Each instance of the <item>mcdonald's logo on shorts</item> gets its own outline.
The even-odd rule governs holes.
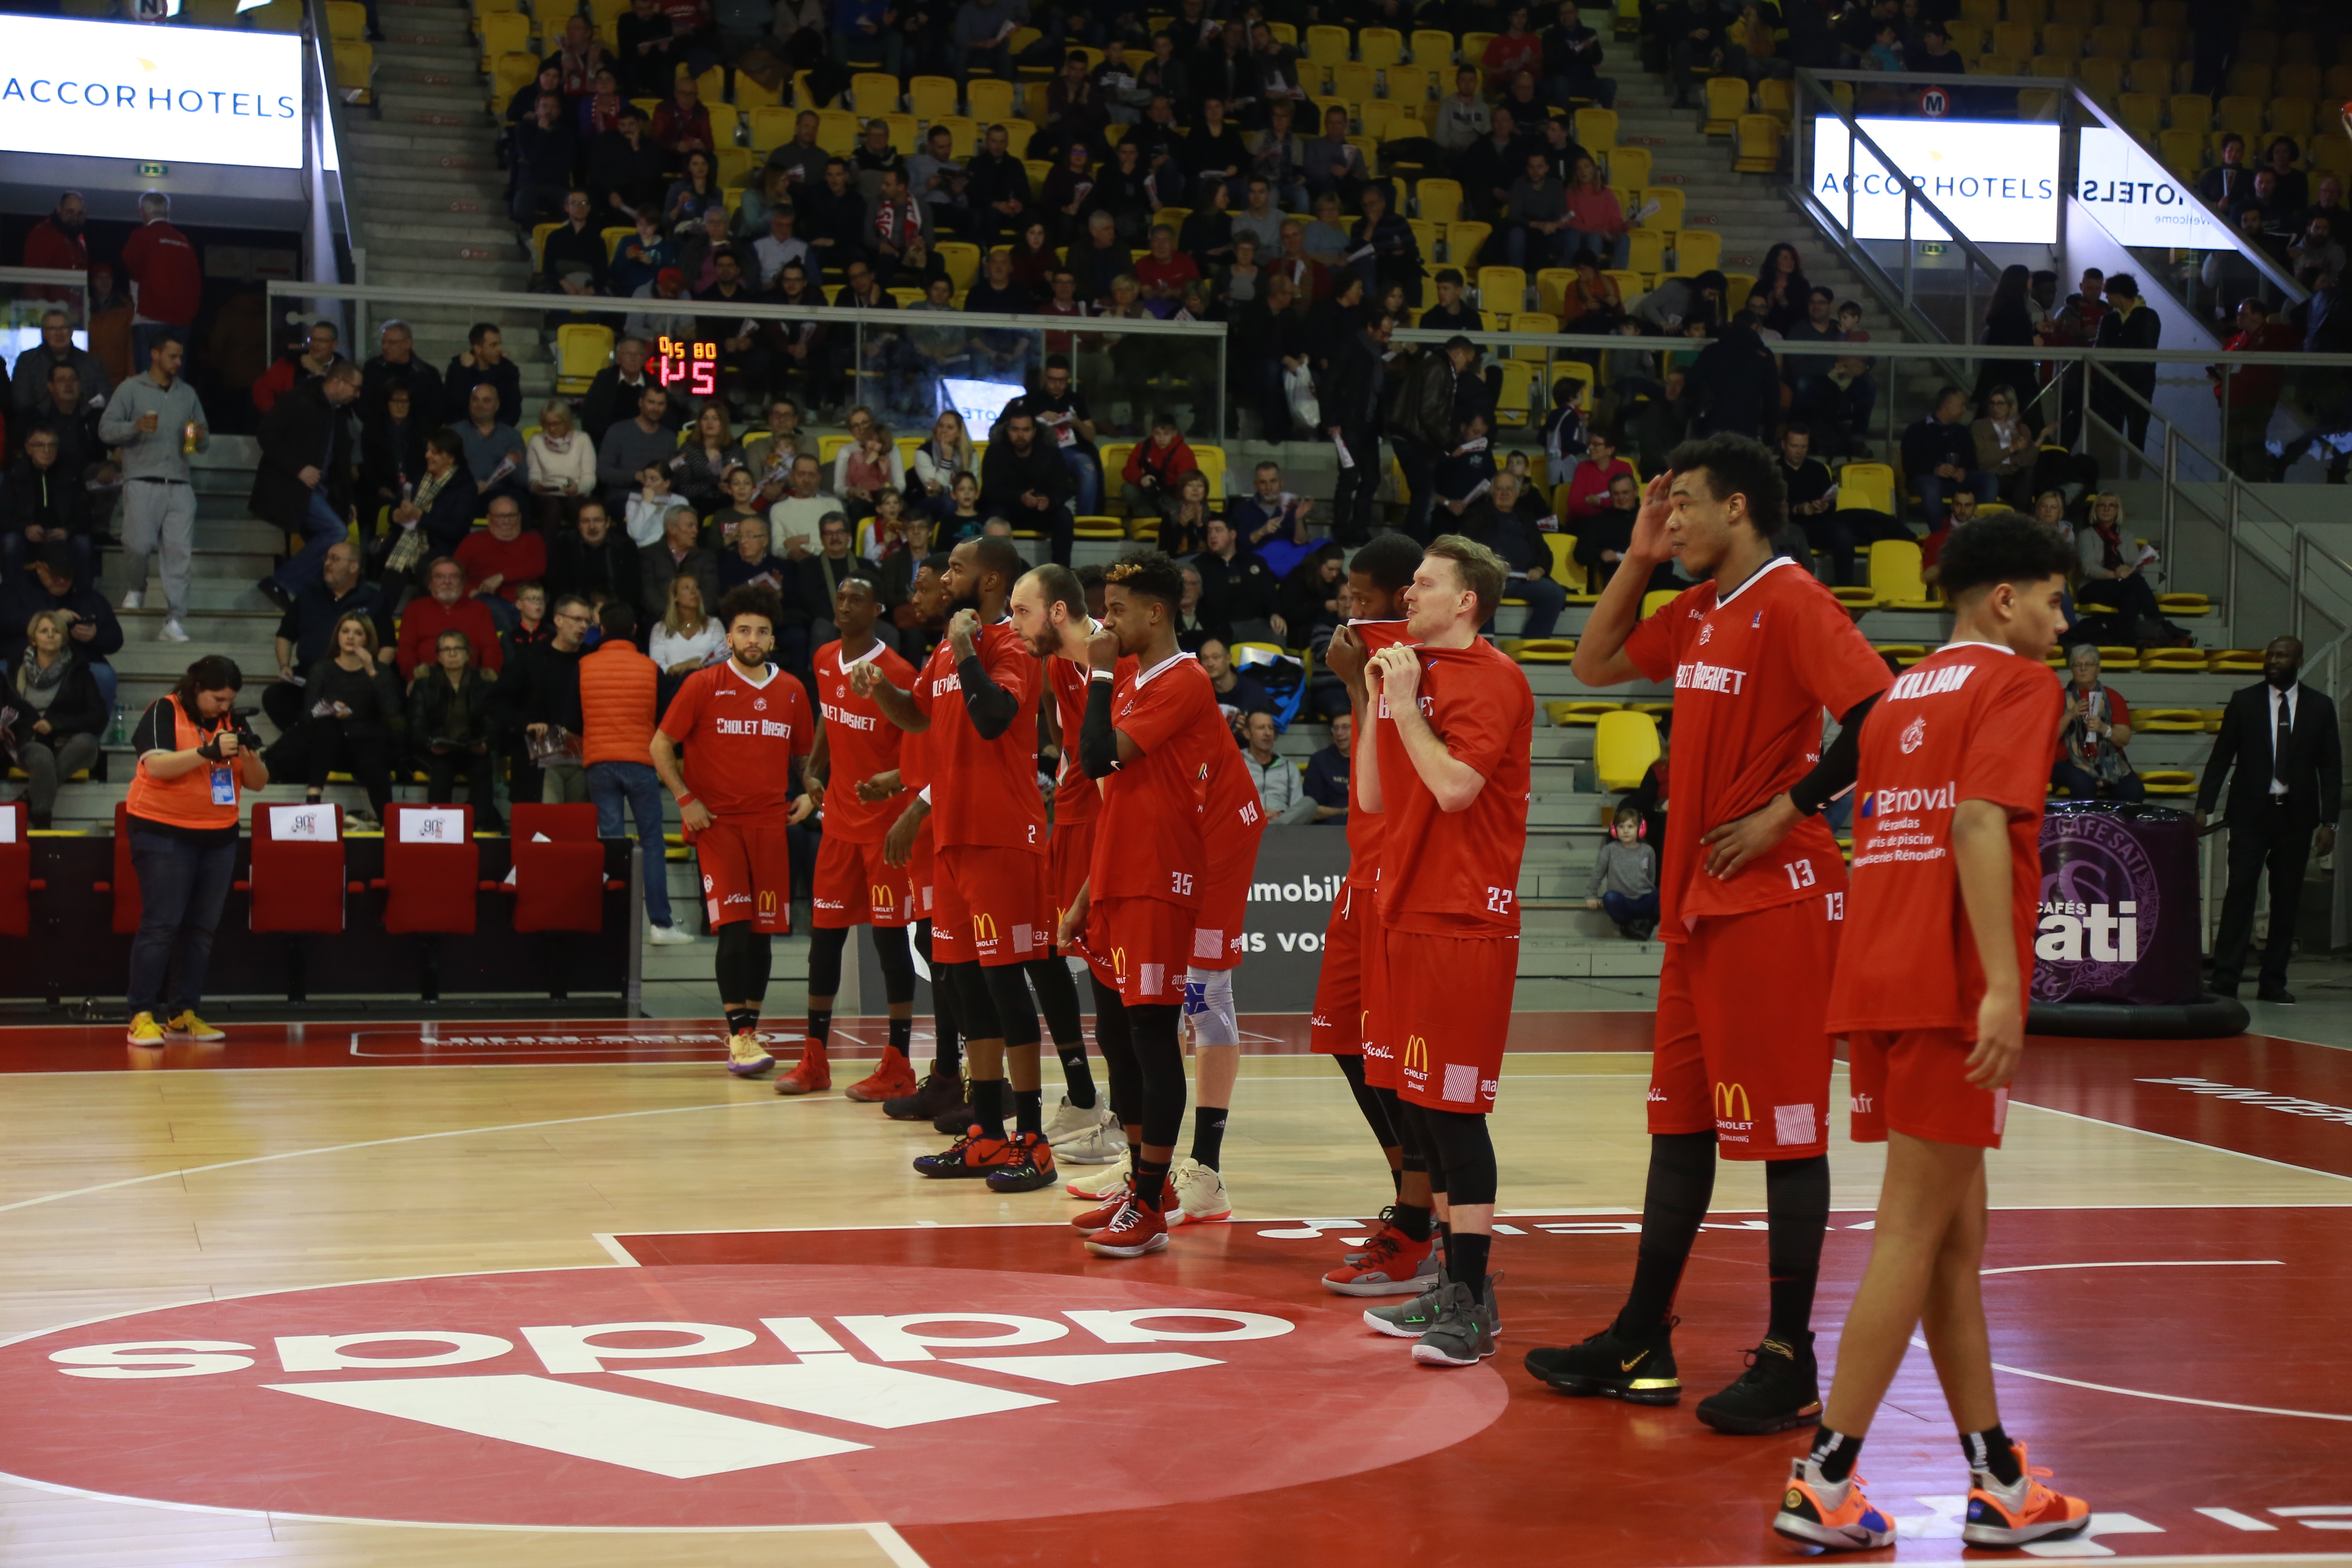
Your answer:
[[[1127,973],[1127,952],[1123,947],[1115,947],[1110,950],[1109,956],[1110,964],[1118,980],[1123,983]]]
[[[887,911],[895,909],[895,892],[888,885],[874,884],[869,889],[869,902],[872,909]]]
[[[778,910],[779,901],[777,893],[772,890],[761,890],[757,896],[757,911],[762,917],[774,915]]]
[[[1752,1104],[1743,1084],[1717,1082],[1713,1089],[1714,1111],[1721,1131],[1727,1129],[1744,1131],[1753,1124]]]
[[[992,916],[985,913],[977,913],[972,918],[972,925],[975,942],[992,943],[999,939],[998,924]]]
[[[1426,1074],[1429,1065],[1428,1044],[1425,1037],[1417,1034],[1409,1037],[1406,1042],[1401,1065],[1403,1071]]]

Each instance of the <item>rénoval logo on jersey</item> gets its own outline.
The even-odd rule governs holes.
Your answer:
[[[1465,1439],[1501,1415],[1507,1394],[1492,1373],[1416,1383],[1412,1421],[1394,1421],[1394,1388],[1362,1375],[1362,1337],[1351,1320],[1271,1301],[1139,1280],[931,1268],[725,1266],[560,1270],[375,1282],[182,1305],[49,1332],[0,1347],[0,1403],[41,1418],[0,1424],[0,1471],[43,1483],[207,1508],[435,1522],[627,1528],[850,1522],[936,1523],[1142,1508],[1304,1484],[1409,1460]],[[1083,1487],[1036,1488],[1036,1455],[1069,1451],[1126,1425],[1139,1395],[1183,1412],[1153,1438],[1161,1465],[1097,1467]],[[1331,1421],[1313,1443],[1264,1444],[1264,1411],[1310,1403]]]

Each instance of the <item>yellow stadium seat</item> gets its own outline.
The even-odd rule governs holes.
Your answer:
[[[2313,137],[2315,122],[2315,104],[2309,95],[2280,95],[2271,100],[2268,130],[2272,135],[2292,137],[2301,142]]]
[[[1617,188],[1650,188],[1652,182],[1652,153],[1649,149],[1618,146],[1607,150],[1602,159],[1609,182]]]
[[[1450,264],[1467,271],[1475,266],[1477,258],[1492,234],[1492,226],[1482,222],[1455,221],[1446,226],[1446,257]]]
[[[862,127],[858,115],[843,110],[820,110],[817,141],[819,147],[833,156],[848,157],[854,153]]]
[[[1496,422],[1497,426],[1517,427],[1530,423],[1533,402],[1534,368],[1524,360],[1506,359],[1500,364],[1500,387],[1496,402]]]
[[[1675,232],[1684,230],[1686,193],[1682,187],[1667,185],[1647,187],[1643,193],[1643,206],[1654,201],[1658,204],[1658,211],[1641,220],[1640,226],[1653,227],[1664,232]]]
[[[2088,37],[2088,53],[2094,57],[2105,57],[2119,60],[2130,58],[2134,52],[2136,28],[2119,24],[2103,23],[2090,29]]]
[[[1576,275],[1571,268],[1549,268],[1538,270],[1534,275],[1538,310],[1556,318],[1562,314],[1564,302],[1569,288],[1574,283]]]
[[[909,84],[909,106],[918,118],[929,123],[958,114],[959,101],[957,85],[951,78],[937,76],[916,76]]]
[[[1924,610],[1940,608],[1940,603],[1922,581],[1921,552],[1916,542],[1905,540],[1882,540],[1872,542],[1869,552],[1869,580],[1879,603],[1891,608]]]
[[[1501,650],[1520,664],[1565,664],[1571,661],[1577,640],[1571,637],[1550,637],[1529,639],[1506,637],[1500,641]],[[1524,604],[1524,600],[1506,597],[1504,604]]]
[[[1969,61],[1984,52],[1989,37],[1990,24],[1955,17],[1946,23],[1946,30],[1952,47]]]
[[[2282,39],[2279,32],[2264,28],[2242,32],[2235,53],[2239,60],[2274,67],[2282,57]]]
[[[2186,796],[2195,795],[2200,786],[2196,773],[2184,769],[2147,769],[2138,775],[2147,795]]]
[[[1418,112],[1428,107],[1434,73],[1426,67],[1412,64],[1391,63],[1381,68],[1386,85],[1386,95],[1391,100],[1409,105]],[[1366,29],[1366,37],[1381,29]]]
[[[593,378],[611,360],[615,334],[611,325],[567,323],[557,329],[557,371],[554,389],[564,395],[584,395]]]
[[[1759,113],[1740,116],[1737,125],[1737,144],[1733,163],[1735,173],[1773,174],[1780,166],[1783,122],[1770,114]]]
[[[1557,314],[1538,311],[1521,311],[1514,317],[1509,330],[1514,332],[1530,334],[1536,333],[1557,334],[1562,330]],[[1511,357],[1539,364],[1548,363],[1551,350],[1538,345],[1517,345],[1510,352]]]
[[[1790,79],[1782,78],[1765,78],[1758,83],[1758,110],[1780,122],[1784,129],[1792,125],[1795,112],[1794,89]]]
[[[364,104],[372,101],[372,83],[373,71],[373,47],[365,41],[336,39],[331,45],[337,91],[346,103]]]
[[[2172,90],[2172,65],[2168,60],[2157,58],[2139,58],[2132,61],[2126,68],[2125,85],[2126,91],[2146,93],[2157,99],[2159,104]]]
[[[501,103],[510,100],[514,94],[533,81],[539,68],[539,58],[530,53],[517,51],[500,56],[490,68],[493,100]]]
[[[2201,167],[2204,135],[2201,132],[2173,129],[2161,132],[2158,139],[2158,155],[2163,164],[2186,184],[2194,184]]]
[[[336,41],[363,41],[366,30],[366,7],[356,0],[326,0],[325,10],[331,37]]]
[[[480,69],[488,71],[499,55],[514,52],[530,52],[531,46],[531,26],[530,18],[515,12],[488,13],[478,18],[477,26],[482,41]],[[261,17],[286,0],[271,0],[271,4],[253,13],[257,26],[261,25]],[[298,17],[299,13],[298,6],[293,8]]]
[[[2001,21],[1992,26],[1990,53],[2015,58],[2030,56],[2038,51],[2032,24],[2021,21]]]
[[[1618,117],[1614,110],[1597,107],[1578,108],[1573,116],[1573,139],[1579,145],[1597,153],[1614,146],[1617,141]]]
[[[1439,224],[1450,224],[1459,216],[1464,192],[1459,182],[1450,179],[1423,179],[1415,187],[1414,195],[1419,216]]]
[[[2316,98],[2323,89],[2322,68],[2315,58],[2299,57],[2279,64],[2274,74],[2273,89],[2279,96]]]
[[[1628,234],[1628,269],[1647,276],[1664,271],[1664,250],[1666,236],[1663,231],[1645,227],[1636,227]]]
[[[2084,52],[2084,28],[2078,26],[2062,22],[2053,22],[2042,28],[2040,54],[2067,62],[2078,59]]]
[[[1628,710],[1624,701],[1596,700],[1556,700],[1544,702],[1545,713],[1555,727],[1595,726],[1601,719],[1608,714]]]
[[[1460,35],[1461,61],[1465,64],[1482,62],[1487,47],[1496,35],[1491,32],[1465,31]]]
[[[1349,59],[1350,37],[1346,26],[1328,25],[1309,26],[1305,32],[1305,54],[1307,58],[1328,68]]]
[[[1451,66],[1454,60],[1455,40],[1452,32],[1436,28],[1416,28],[1411,36],[1412,62],[1426,68],[1442,69]]]
[[[968,106],[971,117],[982,125],[1012,119],[1014,113],[1013,83],[975,77],[967,85]]]
[[[1646,619],[1672,602],[1678,596],[1678,591],[1671,589],[1651,590],[1645,594],[1642,605],[1641,618]]]
[[[2111,106],[2122,87],[2123,63],[2120,58],[2094,55],[2076,62],[2075,76],[2084,93],[2103,106]]]
[[[2079,62],[2076,58],[2051,54],[2043,54],[2032,58],[2027,64],[2026,74],[2044,79],[2060,80],[2071,79]],[[2028,118],[2031,114],[2021,100],[2020,118]]]
[[[2273,89],[2273,67],[2270,64],[2252,61],[2242,58],[2231,68],[2225,82],[2225,92],[2267,98]]]
[[[1722,237],[1719,231],[1712,229],[1685,229],[1677,232],[1675,242],[1675,271],[1694,275],[1704,271],[1721,268]]]
[[[1377,98],[1377,68],[1362,62],[1343,60],[1331,67],[1331,81],[1334,96],[1351,105],[1363,105]]]
[[[292,34],[300,31],[303,14],[301,5],[293,0],[270,0],[270,3],[246,13],[254,30],[280,34]],[[524,40],[528,41],[528,19],[524,17]]]
[[[1839,507],[1878,510],[1890,516],[1895,515],[1894,468],[1888,464],[1874,462],[1849,462],[1839,472]]]
[[[1476,270],[1475,280],[1480,307],[1486,310],[1516,312],[1523,305],[1528,279],[1523,269],[1510,267],[1481,267]]]
[[[1929,650],[1925,645],[1907,643],[1874,643],[1874,649],[1883,655],[1893,657],[1899,667],[1906,668],[1922,661],[1927,655]]]
[[[2116,118],[2122,125],[2145,145],[2154,146],[2161,132],[2162,103],[2154,93],[2126,91],[2119,96],[2116,105]]]
[[[1397,66],[1402,60],[1405,39],[1398,29],[1383,27],[1363,27],[1357,36],[1358,58],[1378,69]]]
[[[797,118],[797,110],[782,107],[762,107],[751,110],[749,117],[751,148],[762,154],[789,142],[793,138]]]
[[[1738,118],[1748,112],[1749,105],[1749,86],[1743,78],[1718,76],[1707,78],[1705,83],[1706,109],[1703,132],[1709,136],[1730,136],[1736,130]]]
[[[2221,98],[2217,106],[2218,124],[2224,133],[2234,132],[2247,138],[2250,143],[2257,143],[2262,132],[2268,106],[2266,96],[2232,92]],[[2249,165],[2255,162],[2250,151]]]
[[[1598,783],[1604,791],[1615,792],[1634,789],[1661,753],[1657,722],[1648,714],[1627,711],[1603,714],[1595,727],[1595,771]]]
[[[889,147],[903,156],[910,156],[919,150],[919,128],[916,117],[910,114],[893,112],[879,117],[889,129]]]

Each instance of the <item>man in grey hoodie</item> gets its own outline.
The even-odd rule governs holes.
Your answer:
[[[178,328],[161,328],[152,342],[150,370],[127,381],[115,392],[100,422],[100,438],[122,448],[124,573],[132,584],[121,603],[126,611],[142,608],[148,560],[159,548],[167,613],[157,640],[184,643],[189,640],[184,623],[189,612],[195,503],[189,454],[208,448],[209,425],[195,392],[179,374],[184,352]]]

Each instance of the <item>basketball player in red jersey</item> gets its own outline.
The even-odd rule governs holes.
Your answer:
[[[1895,680],[1861,734],[1850,918],[1831,994],[1829,1023],[1852,1044],[1853,1138],[1889,1145],[1868,1266],[1841,1339],[1836,1378],[1810,1455],[1795,1461],[1773,1526],[1805,1544],[1869,1551],[1890,1543],[1895,1524],[1869,1504],[1853,1467],[1871,1420],[1921,1322],[1972,1479],[1962,1537],[1967,1545],[2000,1550],[2084,1531],[2090,1507],[2042,1485],[2000,1421],[1979,1279],[1987,1227],[1984,1151],[2000,1146],[2010,1084],[2021,1058],[2042,877],[2040,833],[2063,697],[2042,661],[2064,626],[2062,605],[2072,552],[2034,522],[2003,516],[1957,531],[1939,561],[1939,579],[1956,611],[1951,641]]]
[[[772,963],[772,936],[790,930],[791,871],[786,833],[793,762],[811,754],[815,732],[805,690],[796,679],[771,662],[782,605],[771,589],[747,584],[726,595],[719,606],[730,658],[689,674],[651,739],[651,760],[662,783],[678,802],[686,837],[696,851],[705,896],[706,924],[718,933],[716,973],[730,1039],[729,1070],[740,1077],[759,1077],[775,1065],[758,1039],[757,1025]],[[677,747],[691,745],[682,777]]]
[[[779,1093],[796,1094],[825,1089],[832,1084],[825,1052],[847,938],[856,925],[870,925],[888,1010],[888,1043],[876,1073],[844,1090],[851,1100],[872,1101],[911,1093],[919,1087],[909,1060],[915,976],[908,931],[918,911],[907,868],[887,864],[882,841],[899,811],[896,790],[869,800],[856,785],[898,771],[904,735],[871,701],[849,691],[849,671],[869,662],[896,686],[911,682],[914,668],[872,632],[881,608],[871,582],[849,576],[835,591],[834,619],[841,637],[817,648],[812,664],[822,723],[805,776],[807,796],[821,814],[823,837],[814,879],[807,1037],[802,1062],[776,1082]],[[830,795],[825,788],[836,768],[845,786]]]
[[[1181,574],[1166,555],[1154,552],[1127,558],[1107,570],[1107,624],[1090,640],[1087,706],[1079,738],[1080,763],[1088,776],[1101,780],[1104,797],[1088,878],[1059,921],[1063,941],[1076,942],[1083,931],[1097,1006],[1097,1027],[1116,1103],[1127,1116],[1133,1177],[1128,1188],[1072,1222],[1091,1252],[1106,1257],[1135,1257],[1164,1248],[1175,1195],[1168,1179],[1187,1098],[1178,1020],[1208,860],[1202,788],[1218,753],[1235,750],[1209,678],[1178,643],[1175,625],[1183,591]],[[1118,673],[1131,661],[1132,672],[1123,686]]]
[[[1594,606],[1572,663],[1577,679],[1596,689],[1644,679],[1674,688],[1674,792],[1662,861],[1660,938],[1665,944],[1647,1118],[1652,1145],[1640,1250],[1630,1296],[1612,1325],[1576,1346],[1530,1352],[1528,1370],[1563,1392],[1665,1405],[1681,1397],[1670,1336],[1675,1293],[1712,1194],[1717,1157],[1766,1162],[1770,1289],[1769,1323],[1745,1374],[1699,1405],[1699,1419],[1721,1431],[1761,1435],[1814,1422],[1820,1408],[1810,1315],[1830,1201],[1826,1138],[1832,1047],[1824,1016],[1844,906],[1844,864],[1819,808],[1852,784],[1861,720],[1890,681],[1886,667],[1835,598],[1798,562],[1773,554],[1770,539],[1788,521],[1780,458],[1755,440],[1722,434],[1679,447],[1648,489],[1623,563]],[[1672,555],[1698,584],[1637,623],[1649,574]],[[1821,748],[1823,710],[1843,721],[1835,744]]]
[[[1356,742],[1355,789],[1366,810],[1382,816],[1381,915],[1385,989],[1377,1023],[1394,1073],[1405,1138],[1427,1161],[1433,1192],[1445,1194],[1445,1261],[1438,1285],[1411,1304],[1366,1311],[1368,1325],[1392,1335],[1414,1334],[1413,1359],[1423,1365],[1470,1366],[1493,1354],[1499,1315],[1488,1264],[1499,1173],[1486,1118],[1496,1100],[1519,954],[1518,878],[1529,811],[1533,697],[1523,669],[1477,634],[1500,603],[1508,569],[1489,548],[1449,534],[1432,542],[1406,595],[1408,644],[1391,644],[1369,661],[1367,726]]]
[[[1087,610],[1085,590],[1076,572],[1052,563],[1029,571],[1015,584],[1009,605],[1013,625],[1032,652],[1044,660],[1061,742],[1061,767],[1054,795],[1054,819],[1049,851],[1049,880],[1056,924],[1087,879],[1101,793],[1077,760],[1077,739],[1085,710],[1089,640],[1101,627]],[[1127,1174],[1126,1147],[1120,1121],[1097,1089],[1086,1060],[1083,1038],[1073,1028],[1068,1047],[1048,1005],[1048,1021],[1064,1060],[1069,1089],[1045,1131],[1058,1163],[1109,1166],[1121,1187]],[[1056,970],[1074,1019],[1078,1006],[1067,963],[1080,959],[1074,945],[1059,944],[1055,954],[1033,968],[1042,1001]]]
[[[1054,1182],[1053,1155],[1043,1135],[1037,1048],[1040,1034],[1024,970],[1051,942],[1051,900],[1045,882],[1048,834],[1036,779],[1037,713],[1045,675],[1003,612],[1024,563],[1008,537],[983,535],[951,551],[945,585],[956,607],[944,639],[918,676],[911,694],[885,680],[870,663],[851,673],[852,692],[873,698],[894,724],[926,733],[930,782],[918,802],[932,821],[936,854],[934,952],[944,931],[958,940],[953,961],[934,964],[934,975],[948,974],[967,1040],[974,1122],[949,1151],[914,1162],[923,1174],[946,1178],[985,1177],[997,1191],[1030,1191]],[[1008,1108],[1016,1124],[1011,1136],[1004,1128]]]
[[[1311,1048],[1336,1059],[1391,1169],[1395,1202],[1369,1242],[1322,1278],[1327,1289],[1346,1295],[1417,1294],[1429,1289],[1439,1273],[1432,1233],[1433,1203],[1425,1157],[1405,1150],[1395,1089],[1368,1083],[1363,1044],[1372,1032],[1365,973],[1368,956],[1380,952],[1376,910],[1382,815],[1364,810],[1352,769],[1347,827],[1349,869],[1327,926],[1311,1020]],[[1351,620],[1332,637],[1326,663],[1348,686],[1354,732],[1360,735],[1368,720],[1364,667],[1370,657],[1406,637],[1402,599],[1422,560],[1422,548],[1404,533],[1386,533],[1358,550],[1348,564]]]

